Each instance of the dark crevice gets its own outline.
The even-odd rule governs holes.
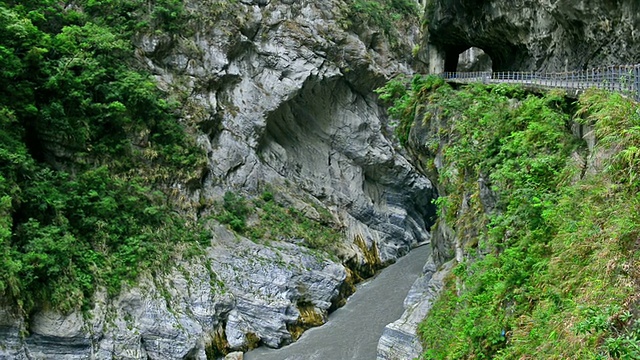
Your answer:
[[[25,126],[24,139],[25,144],[29,153],[35,161],[40,163],[44,163],[46,158],[45,154],[46,150],[40,138],[34,122],[25,122]]]
[[[457,72],[459,52],[456,48],[450,50],[446,51],[445,56],[444,71],[447,72]]]

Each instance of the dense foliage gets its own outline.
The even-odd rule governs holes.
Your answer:
[[[39,303],[66,310],[85,304],[99,284],[113,293],[119,291],[122,281],[135,279],[140,271],[166,264],[175,243],[184,242],[196,243],[201,237],[183,217],[169,210],[172,206],[167,190],[176,183],[197,183],[206,159],[176,119],[178,107],[158,91],[151,77],[135,68],[131,37],[134,31],[159,25],[168,30],[182,14],[180,2],[171,0],[143,1],[84,0],[67,6],[62,2],[50,0],[25,1],[0,4],[0,295],[16,303],[28,314]]]
[[[278,202],[272,192],[266,190],[261,196],[249,201],[244,197],[233,192],[226,192],[223,199],[222,208],[215,217],[221,222],[227,224],[235,231],[246,236],[254,241],[292,241],[299,242],[307,247],[333,253],[336,245],[340,243],[340,239],[344,236],[340,230],[335,227],[334,220],[326,209],[319,207],[313,210],[318,214],[312,218],[291,206],[287,207],[282,202]]]
[[[348,3],[350,7],[346,9],[347,19],[347,26],[353,28],[358,32],[364,28],[376,27],[382,30],[383,33],[390,41],[393,46],[397,44],[398,40],[403,35],[398,30],[411,23],[416,22],[419,16],[419,8],[417,3],[412,0],[349,0]]]
[[[618,95],[588,92],[575,104],[568,104],[562,93],[550,92],[542,96],[527,94],[519,87],[471,85],[457,91],[435,78],[416,78],[409,88],[393,83],[381,90],[382,95],[395,102],[392,112],[401,121],[397,129],[405,144],[412,128],[440,121],[440,129],[423,149],[433,155],[438,152],[444,154],[444,166],[438,169],[439,180],[446,192],[438,201],[441,219],[454,227],[464,246],[465,260],[455,268],[442,295],[420,327],[426,351],[423,359],[448,359],[581,358],[640,358],[640,323],[635,309],[638,299],[638,240],[640,233],[640,180],[637,176],[640,164],[640,113],[636,104]],[[593,153],[588,154],[584,143],[579,143],[569,130],[571,117],[577,121],[593,124],[598,143]],[[480,177],[492,189],[496,202],[495,209],[488,208],[479,181]],[[587,171],[587,160],[593,170]]]
[[[180,104],[158,91],[152,77],[139,67],[132,40],[144,33],[161,32],[187,34],[190,17],[180,0],[80,0],[69,2],[50,0],[29,1],[7,1],[0,3],[0,297],[16,304],[27,314],[42,305],[67,310],[86,304],[98,286],[103,286],[112,294],[117,293],[124,281],[132,281],[143,271],[161,268],[185,242],[197,246],[204,238],[195,225],[195,217],[177,213],[176,197],[199,185],[207,159],[180,123]],[[294,209],[264,198],[248,205],[242,197],[229,194],[216,217],[237,231],[254,239],[301,239],[310,247],[329,249],[341,233],[329,226],[323,214],[313,221]],[[380,26],[387,36],[397,36],[396,24],[417,14],[416,4],[409,0],[354,1],[345,16],[348,26]],[[238,1],[207,0],[201,4],[207,10],[194,22],[206,27]]]

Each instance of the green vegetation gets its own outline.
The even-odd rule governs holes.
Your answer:
[[[170,189],[177,183],[198,184],[207,158],[177,121],[179,106],[160,93],[149,75],[136,69],[132,61],[135,57],[130,37],[136,30],[160,27],[166,30],[176,29],[174,20],[182,17],[181,2],[172,0],[142,1],[85,0],[63,8],[64,2],[49,0],[35,0],[26,2],[4,2],[0,9],[0,295],[17,304],[28,315],[36,305],[68,310],[87,304],[97,285],[105,286],[112,294],[118,292],[123,281],[133,281],[143,271],[165,267],[179,243],[189,243],[197,247],[203,236],[186,217],[170,210],[175,208]]]
[[[134,35],[135,31],[154,29],[175,32],[182,30],[187,18],[186,13],[180,0],[82,0],[80,6],[92,16],[92,20],[108,25],[112,28],[122,31],[128,36]]]
[[[347,26],[356,28],[357,31],[360,26],[372,27],[376,27],[381,29],[386,37],[394,44],[401,35],[397,29],[403,27],[406,23],[417,22],[419,15],[419,9],[417,3],[412,0],[351,0],[347,3],[350,7],[346,9],[347,17]]]
[[[229,191],[225,193],[223,200],[223,210],[218,216],[218,220],[225,224],[229,224],[233,230],[242,233],[246,228],[246,218],[250,211],[245,198]]]
[[[440,183],[446,193],[437,201],[442,220],[454,227],[464,246],[465,260],[455,268],[442,295],[419,328],[426,350],[423,359],[516,359],[521,358],[572,359],[640,358],[640,321],[636,311],[638,296],[638,240],[640,233],[640,178],[640,115],[637,104],[618,95],[594,91],[585,93],[576,104],[569,104],[562,93],[552,91],[542,96],[527,94],[519,87],[470,85],[456,91],[437,78],[416,78],[408,88],[393,82],[379,92],[393,102],[392,112],[400,122],[397,128],[400,139],[407,145],[412,129],[420,126],[439,129],[422,149],[432,156],[437,152],[444,154],[444,167],[437,169]],[[592,160],[595,169],[587,171],[585,165],[586,145],[578,141],[569,131],[571,119],[593,125],[598,142]],[[483,178],[495,195],[496,208],[489,212],[483,203],[478,178]]]
[[[272,192],[266,190],[261,197],[249,201],[245,198],[232,192],[225,193],[222,206],[216,218],[223,223],[227,224],[235,231],[255,241],[283,240],[290,241],[301,241],[303,245],[313,249],[323,250],[332,253],[334,245],[339,243],[343,235],[335,226],[333,220],[328,212],[322,209],[316,209],[321,219],[314,220],[292,207],[287,207],[276,201]],[[249,218],[254,218],[251,226],[246,225]]]
[[[391,124],[396,127],[396,134],[402,146],[406,146],[411,128],[418,109],[423,105],[421,103],[426,93],[433,91],[444,84],[443,80],[437,77],[423,77],[418,74],[411,79],[408,87],[404,78],[398,78],[390,80],[385,86],[375,90],[381,100],[389,104],[388,112],[392,119],[396,119],[400,122]]]

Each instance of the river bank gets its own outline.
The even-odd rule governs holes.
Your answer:
[[[243,359],[248,360],[368,360],[376,359],[376,348],[384,327],[388,324],[400,318],[404,310],[402,304],[411,286],[421,273],[424,265],[431,251],[430,246],[422,246],[415,249],[392,265],[386,268],[374,277],[358,285],[356,293],[350,297],[346,305],[331,314],[327,323],[320,327],[308,330],[297,342],[280,349],[261,347],[245,354]]]

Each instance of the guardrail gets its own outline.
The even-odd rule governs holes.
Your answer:
[[[612,66],[581,71],[559,72],[445,72],[440,75],[447,81],[463,83],[479,82],[488,83],[517,83],[542,88],[559,88],[578,91],[593,88],[603,89],[613,92],[617,92],[634,99],[640,102],[640,64],[636,65],[630,65]]]

